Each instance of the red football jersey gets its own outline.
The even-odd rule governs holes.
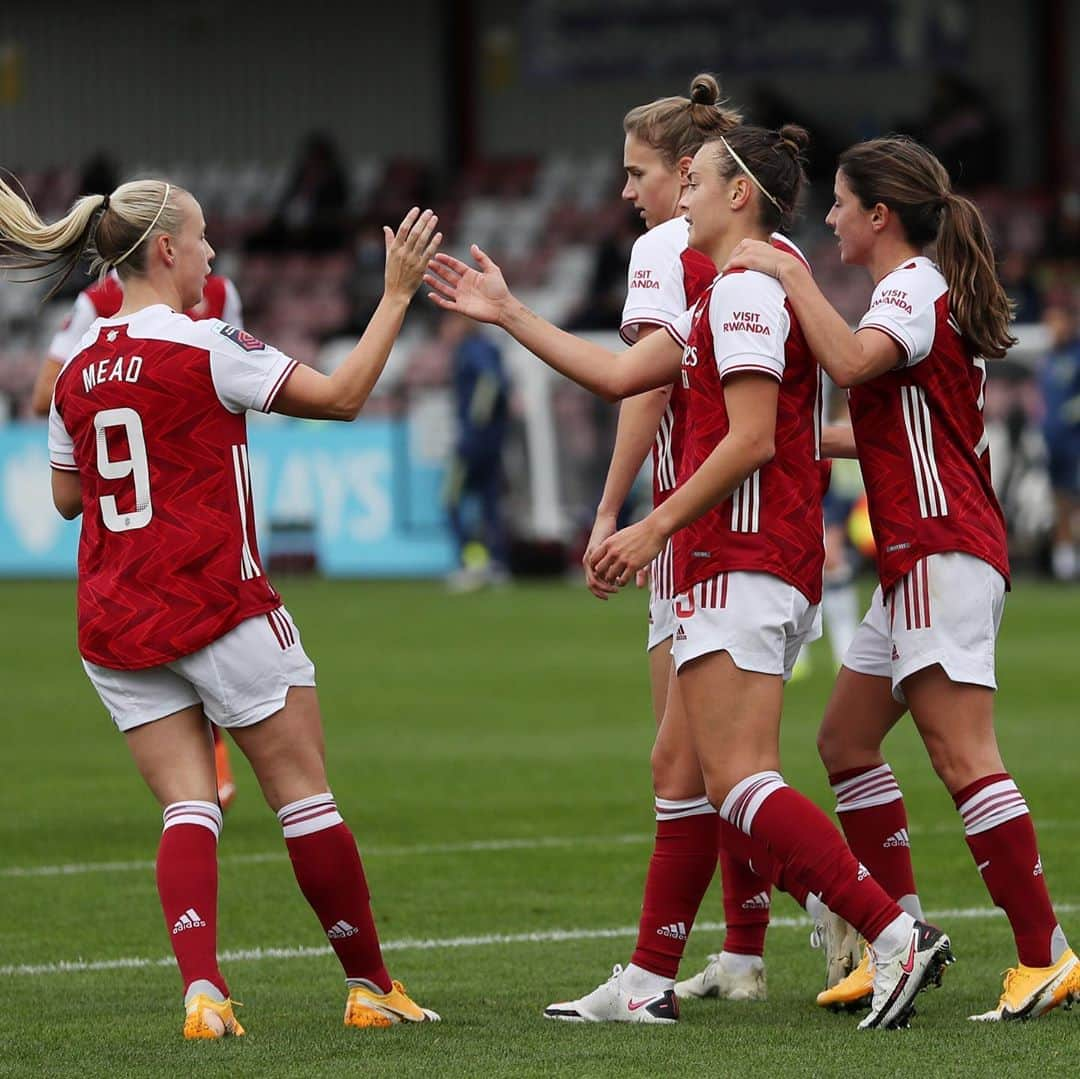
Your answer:
[[[123,298],[122,287],[116,271],[111,271],[103,281],[79,292],[70,313],[54,336],[49,347],[49,355],[63,362],[70,358],[78,348],[82,338],[97,318],[111,318],[121,307]],[[218,318],[234,326],[242,327],[242,310],[239,295],[234,284],[228,278],[211,274],[206,279],[202,298],[196,306],[184,312],[188,317],[196,320]]]
[[[83,503],[78,582],[79,649],[87,660],[114,669],[137,669],[160,665],[202,648],[247,618],[275,609],[282,601],[262,570],[257,549],[244,411],[251,408],[267,411],[297,363],[243,331],[218,320],[195,321],[158,304],[126,317],[98,322],[58,378],[50,420],[50,459],[52,467],[79,472]]]
[[[729,424],[724,395],[724,379],[733,373],[754,371],[780,381],[773,460],[750,475],[732,495],[674,535],[676,592],[687,592],[694,584],[731,570],[765,572],[791,583],[814,604],[821,600],[824,548],[820,454],[821,373],[778,281],[759,273],[736,271],[722,275],[670,331],[684,347],[682,378],[686,401],[686,429],[678,482],[683,483],[697,470],[728,432]]]
[[[947,282],[930,259],[920,256],[885,276],[875,288],[869,309],[858,326],[884,332],[899,343],[904,355],[903,366],[849,390],[849,406],[877,549],[878,570],[884,593],[918,561],[933,553],[961,550],[992,565],[1009,582],[1009,563],[1003,514],[992,486],[988,445],[982,413],[986,373],[985,361],[975,357],[950,315]]]

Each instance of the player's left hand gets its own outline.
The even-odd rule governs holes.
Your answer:
[[[798,264],[798,260],[793,256],[764,241],[745,239],[739,242],[722,268],[722,272],[740,268],[758,271],[778,279],[787,264]]]
[[[620,587],[629,584],[637,572],[647,566],[663,547],[666,538],[656,526],[651,515],[643,520],[617,532],[598,547],[592,554],[592,568],[597,577]]]

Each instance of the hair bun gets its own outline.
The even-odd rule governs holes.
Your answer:
[[[717,104],[720,99],[720,87],[716,78],[709,73],[703,73],[696,76],[692,81],[689,95],[692,104],[712,106]]]
[[[789,123],[782,126],[778,132],[782,146],[792,157],[797,159],[801,157],[810,144],[810,136],[806,129],[799,125]]]

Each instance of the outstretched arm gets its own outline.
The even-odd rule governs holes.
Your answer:
[[[402,222],[396,233],[384,226],[387,254],[383,295],[360,340],[335,371],[329,376],[301,363],[296,367],[274,400],[273,411],[299,417],[350,420],[356,417],[369,396],[384,368],[412,297],[420,284],[425,268],[441,242],[442,234],[434,231],[438,220],[431,210],[421,211],[414,207]]]
[[[904,357],[900,345],[886,334],[871,328],[853,331],[820,290],[804,262],[763,241],[743,240],[735,248],[724,267],[724,271],[739,267],[760,271],[779,280],[795,313],[813,355],[837,386],[845,388],[860,384],[897,367]]]
[[[619,354],[566,332],[546,321],[515,298],[508,289],[500,269],[476,244],[470,249],[478,269],[442,252],[431,262],[424,281],[432,290],[428,297],[439,306],[503,328],[523,346],[556,371],[606,400],[615,400],[670,384],[678,376],[683,349],[666,334],[654,334]]]

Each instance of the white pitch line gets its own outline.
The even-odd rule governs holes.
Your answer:
[[[381,951],[437,951],[469,947],[560,942],[631,937],[637,936],[637,925],[613,928],[585,929],[557,929],[514,934],[490,934],[444,938],[408,938],[383,942]],[[0,977],[35,976],[153,967],[170,967],[176,962],[172,956],[158,957],[124,957],[106,960],[63,960],[50,963],[0,966]],[[235,950],[220,953],[219,960],[226,963],[303,959],[333,954],[330,946],[282,948],[278,947]],[[1003,911],[992,907],[973,907],[926,912],[926,916],[935,922],[1003,917]],[[783,917],[770,920],[770,928],[796,929],[809,927],[812,923],[807,917]],[[694,925],[695,932],[711,932],[724,930],[723,922],[699,922]],[[1060,913],[1074,913],[1080,909],[1080,904],[1058,904],[1054,909]]]
[[[363,858],[509,851],[520,850],[569,848],[584,846],[626,845],[651,842],[654,837],[644,832],[611,836],[573,837],[530,837],[467,841],[455,843],[360,847]],[[93,873],[153,871],[156,863],[151,860],[134,860],[33,866],[14,866],[0,869],[0,878],[21,878],[82,875]],[[252,864],[287,860],[287,851],[274,851],[219,856],[219,865]]]
[[[633,833],[609,836],[557,837],[529,837],[466,841],[455,843],[360,847],[363,858],[454,854],[546,849],[567,849],[579,847],[644,844],[652,841],[654,837],[648,833]],[[97,873],[151,872],[155,867],[154,860],[138,860],[55,864],[32,866],[13,866],[0,868],[0,879],[74,876]],[[219,857],[219,865],[245,865],[287,861],[287,853],[283,850],[242,854],[224,854]],[[908,831],[911,836],[953,834],[962,835],[962,825],[958,822],[925,827],[909,826]],[[1080,820],[1045,820],[1037,822],[1037,831],[1080,828]]]

